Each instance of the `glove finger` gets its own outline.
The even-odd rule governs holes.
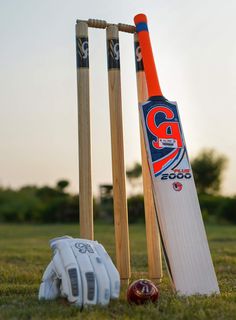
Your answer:
[[[83,293],[80,272],[74,255],[67,241],[58,241],[57,246],[57,251],[53,258],[54,265],[57,273],[61,280],[61,295],[67,297],[68,301],[72,303],[76,303],[77,305],[82,306],[83,304]]]
[[[99,243],[96,242],[94,245],[99,256],[100,256],[103,263],[106,269],[108,276],[110,280],[111,292],[111,298],[118,298],[120,293],[120,276],[118,271],[104,247]]]
[[[50,240],[49,243],[52,250],[56,249],[57,247],[57,243],[61,240],[63,240],[74,239],[70,236],[64,235],[66,236],[57,237]]]
[[[88,270],[88,268],[84,261],[88,260],[92,266],[94,276],[96,280],[95,285],[97,282],[97,303],[103,305],[107,305],[110,300],[110,280],[108,276],[107,271],[101,259],[97,253],[92,241],[78,239],[73,243],[72,247],[81,271],[83,270]],[[92,291],[93,286],[91,274],[87,283],[88,288]]]
[[[57,298],[60,294],[60,290],[59,285],[60,287],[60,281],[56,274],[54,266],[52,260],[47,267],[43,275],[41,284],[40,285],[38,296],[39,300],[43,299],[48,300],[52,300]]]
[[[80,238],[75,241],[71,241],[71,247],[77,262],[81,277],[83,289],[83,301],[84,305],[93,305],[97,304],[98,294],[98,288],[96,276],[88,254],[90,249],[90,248],[87,244],[87,242],[80,242]]]

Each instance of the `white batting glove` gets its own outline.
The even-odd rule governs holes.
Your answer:
[[[95,241],[73,238],[66,236],[64,237],[56,238],[50,241],[50,245],[54,253],[53,259],[49,264],[44,272],[39,291],[39,299],[51,300],[60,297],[65,297],[70,303],[74,303],[80,307],[90,305],[107,305],[111,299],[119,297],[120,287],[120,277],[118,272],[111,259],[102,245]]]

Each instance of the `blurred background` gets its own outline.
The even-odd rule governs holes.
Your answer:
[[[236,159],[235,126],[236,110],[235,106],[236,90],[236,45],[234,39],[236,2],[230,0],[226,2],[209,0],[202,2],[178,0],[160,1],[99,1],[25,0],[0,0],[0,37],[1,41],[0,62],[0,222],[63,222],[78,221],[78,204],[79,200],[78,143],[75,37],[75,19],[98,18],[113,23],[119,22],[133,24],[133,15],[142,12],[148,16],[150,34],[163,93],[169,100],[178,102],[190,158],[192,163],[204,218],[207,222],[236,223],[236,172],[234,165]],[[112,222],[112,184],[108,93],[105,31],[89,29],[90,51],[91,101],[94,208],[96,218]],[[143,221],[143,203],[140,158],[140,146],[133,41],[132,35],[120,33],[120,40],[124,135],[130,222]]]

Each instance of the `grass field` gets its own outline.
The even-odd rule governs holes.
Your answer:
[[[173,294],[165,270],[163,282],[159,287],[161,295],[157,305],[135,306],[128,305],[125,298],[125,290],[122,291],[121,297],[118,301],[114,301],[106,308],[97,307],[81,312],[75,307],[67,305],[63,300],[48,302],[38,302],[37,297],[38,289],[43,271],[51,258],[51,254],[48,244],[48,240],[54,237],[67,234],[76,237],[80,233],[77,225],[44,225],[40,226],[22,225],[0,225],[0,320],[13,319],[97,319],[184,319],[236,319],[236,226],[208,226],[207,231],[213,258],[221,291],[221,296],[205,297],[196,296],[189,298],[180,298]],[[145,234],[143,225],[135,225],[130,227],[132,266],[135,273],[134,279],[145,276],[147,270]],[[114,231],[112,226],[98,225],[95,230],[97,240],[102,242],[114,259]]]

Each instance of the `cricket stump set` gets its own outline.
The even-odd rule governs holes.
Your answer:
[[[93,240],[92,190],[90,140],[89,89],[89,62],[88,39],[88,27],[92,27],[106,29],[107,39],[107,58],[110,114],[112,161],[116,258],[116,264],[122,281],[127,283],[131,275],[127,205],[126,193],[122,120],[121,89],[119,43],[119,31],[134,33],[138,99],[141,128],[140,133],[142,156],[142,165],[144,188],[145,213],[149,276],[152,280],[160,281],[162,277],[162,271],[160,247],[160,238],[167,268],[173,289],[180,295],[190,295],[197,294],[208,295],[220,293],[212,260],[190,163],[177,104],[166,99],[162,93],[154,60],[147,22],[147,17],[143,14],[137,14],[134,19],[136,27],[121,24],[113,25],[99,20],[78,21],[76,25],[79,125],[79,157],[80,189],[80,219],[81,237]]]
[[[116,253],[116,265],[123,283],[128,283],[131,276],[129,236],[129,231],[126,190],[126,177],[124,159],[121,86],[120,67],[119,32],[126,32],[134,35],[134,47],[136,66],[137,92],[139,103],[143,103],[148,98],[146,81],[143,67],[142,58],[138,41],[134,26],[123,24],[110,24],[102,20],[89,19],[88,21],[78,20],[76,24],[76,41],[77,75],[78,113],[79,143],[79,164],[80,216],[80,237],[93,240],[94,235],[93,224],[93,203],[92,184],[91,161],[91,139],[90,116],[89,70],[89,46],[88,31],[89,27],[94,28],[106,29],[107,49],[108,80],[110,115],[112,162],[113,190],[114,216]],[[148,277],[158,283],[162,280],[162,264],[159,232],[157,223],[152,190],[152,184],[145,149],[143,133],[140,126],[140,135],[144,197],[146,228],[147,251],[148,261]]]

